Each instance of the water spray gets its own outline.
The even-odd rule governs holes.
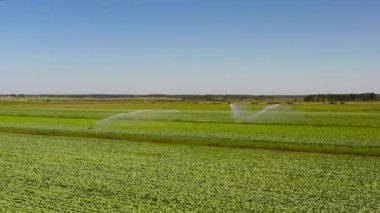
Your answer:
[[[148,114],[148,116],[144,113],[169,113],[178,112],[178,110],[138,110],[140,111],[135,111],[127,113],[123,113],[114,115],[98,121],[89,127],[88,129],[92,129],[95,125],[102,124],[104,124],[115,120],[128,119],[138,119],[142,120],[147,119],[155,119],[154,114],[149,116]]]
[[[230,107],[232,112],[232,116],[235,121],[239,121],[252,122],[258,117],[264,113],[280,106],[280,104],[274,104],[266,107],[260,111],[252,115],[248,116],[248,112],[240,109],[238,105],[234,104],[230,104]]]
[[[276,108],[280,106],[280,104],[276,104],[268,106],[267,107],[253,115],[247,118],[248,123],[249,122],[252,122],[258,117],[264,113],[272,109]]]

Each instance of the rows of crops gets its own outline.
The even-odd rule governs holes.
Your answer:
[[[241,212],[264,211],[282,212],[286,211],[375,212],[380,210],[380,104],[372,103],[325,104],[283,104],[275,110],[269,111],[251,122],[234,119],[227,103],[189,103],[122,101],[57,100],[53,101],[0,102],[0,173],[0,211],[113,211],[150,211]],[[266,104],[244,104],[245,113],[250,116],[262,109]],[[134,115],[103,121],[111,116],[129,113]]]
[[[46,134],[63,135],[68,136],[74,132],[78,135],[82,134],[86,136],[108,138],[122,138],[130,140],[164,142],[187,142],[185,143],[245,147],[264,147],[278,149],[350,153],[380,155],[379,149],[380,143],[380,112],[375,111],[367,112],[364,107],[362,111],[341,111],[337,112],[323,111],[304,111],[296,108],[306,106],[286,106],[279,110],[264,114],[257,121],[250,123],[240,122],[233,119],[229,110],[211,110],[207,108],[202,110],[177,110],[173,112],[163,113],[158,116],[156,111],[150,112],[146,115],[131,119],[120,119],[105,123],[98,124],[98,121],[116,114],[134,112],[139,109],[120,109],[99,107],[89,108],[54,108],[44,109],[24,106],[15,108],[3,107],[0,111],[0,132],[13,132],[34,133],[42,131]],[[258,112],[253,110],[249,113]]]
[[[165,118],[161,118],[162,120],[218,122],[236,122],[231,115],[231,111],[227,103],[223,104],[193,105],[189,104],[188,109],[183,105],[175,104],[169,105],[157,104],[105,105],[106,104],[98,105],[94,104],[90,109],[90,105],[81,106],[80,104],[70,105],[47,104],[31,105],[4,105],[0,103],[0,116],[38,117],[75,118],[102,119],[120,113],[124,113],[136,111],[143,109],[159,110],[166,109],[174,109],[178,112],[169,113],[165,114]],[[301,125],[342,126],[351,126],[380,127],[380,104],[371,106],[372,107],[359,105],[348,106],[303,105],[283,105],[280,109],[264,114],[250,123],[267,123]],[[252,114],[262,109],[265,105],[249,105],[246,109]]]
[[[66,211],[167,211],[194,211],[203,212],[228,211],[232,212],[265,211],[328,211],[332,212],[347,211],[355,212],[362,211],[376,211],[378,207],[380,162],[378,158],[368,157],[340,156],[317,154],[287,153],[268,151],[249,150],[141,143],[113,140],[81,139],[76,138],[37,136],[25,136],[10,134],[0,134],[0,141],[0,188],[0,211],[18,210],[41,211],[45,210]]]

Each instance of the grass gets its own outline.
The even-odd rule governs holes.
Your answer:
[[[374,103],[319,104],[302,103],[287,105],[264,114],[252,123],[232,120],[228,104],[207,102],[197,103],[161,100],[157,102],[150,100],[92,100],[80,99],[18,100],[0,100],[0,173],[0,211],[102,211],[106,212],[117,211],[169,212],[176,211],[217,212],[263,212],[305,211],[350,212],[377,212],[380,208],[378,200],[380,193],[380,104]],[[101,123],[97,121],[116,114],[137,111],[142,109],[175,109],[179,111],[157,116],[151,110],[146,116]],[[245,108],[253,113],[263,108],[266,104],[246,104]]]

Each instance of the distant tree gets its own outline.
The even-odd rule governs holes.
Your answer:
[[[363,93],[359,94],[321,94],[309,95],[304,97],[304,101],[308,102],[315,101],[319,102],[321,101],[325,103],[326,103],[326,101],[332,102],[337,101],[341,102],[348,101],[374,101],[379,100],[379,97],[374,93]]]

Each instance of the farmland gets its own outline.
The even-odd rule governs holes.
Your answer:
[[[249,122],[233,118],[228,102],[199,102],[135,100],[40,99],[5,99],[0,101],[0,167],[2,175],[0,179],[0,210],[41,211],[193,211],[201,212],[300,211],[322,211],[377,212],[380,207],[380,104],[376,102],[350,102],[343,104],[298,103],[292,104],[282,103],[278,109],[272,110]],[[244,112],[253,114],[265,108],[268,103],[241,103]],[[119,114],[128,114],[121,119],[103,120]]]

